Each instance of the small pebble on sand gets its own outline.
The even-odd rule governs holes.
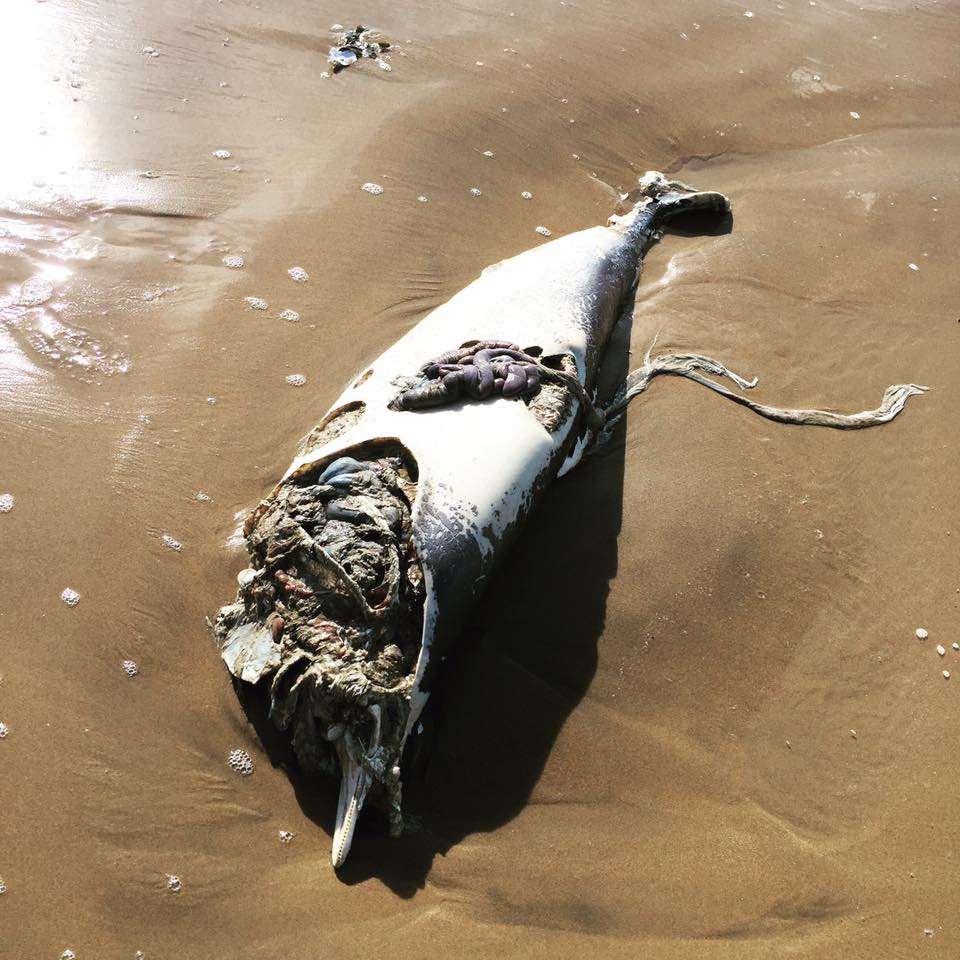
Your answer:
[[[929,635],[927,630],[921,627],[916,629],[915,634],[918,639],[923,640],[927,639]]]
[[[919,270],[919,266],[915,263],[910,261],[907,265],[909,269],[913,271],[917,271]]]
[[[379,195],[384,192],[384,188],[379,184],[372,182],[367,182],[362,185],[361,189],[366,192],[372,195]]]
[[[535,232],[545,237],[549,237],[553,234],[551,230],[545,226],[540,225],[535,228]]]
[[[264,299],[252,296],[248,296],[244,298],[245,301],[251,309],[263,311],[268,308],[268,303]]]
[[[307,381],[306,376],[302,374],[290,374],[285,379],[288,384],[295,387],[300,387],[305,385]]]
[[[849,115],[853,119],[858,120],[861,118],[859,113],[856,111],[850,111]]]
[[[182,881],[177,875],[166,875],[166,884],[169,891],[176,893],[182,891]]]
[[[163,544],[169,548],[177,552],[182,551],[183,547],[182,543],[171,536],[167,534],[163,534],[161,538]]]
[[[952,649],[955,651],[960,651],[960,643],[956,642],[952,642]]]
[[[948,670],[943,670],[942,673],[944,679],[949,679],[950,677],[950,671]]]
[[[11,512],[15,504],[13,494],[5,493],[0,495],[0,514]]]
[[[309,274],[305,269],[299,266],[295,266],[288,269],[287,273],[295,282],[305,282],[309,280]]]
[[[857,731],[854,729],[850,729],[849,733],[853,739],[857,739],[858,737]]]
[[[80,600],[80,594],[72,588],[67,587],[62,592],[60,596],[61,600],[69,606],[76,606]]]
[[[133,678],[139,674],[139,668],[136,662],[131,660],[123,660],[121,665],[124,672],[128,677]]]
[[[240,269],[244,267],[244,257],[237,255],[230,255],[224,257],[222,261],[224,265],[232,269]]]
[[[942,657],[946,654],[946,650],[943,645],[938,644],[936,648],[937,653]]]
[[[230,159],[232,155],[230,151],[225,149],[217,149],[212,154],[215,158],[220,159]]]

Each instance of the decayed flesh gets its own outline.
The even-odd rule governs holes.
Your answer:
[[[387,795],[392,833],[401,829],[399,760],[422,629],[423,578],[413,545],[410,512],[416,488],[400,458],[385,455],[367,461],[343,456],[321,469],[286,482],[256,509],[244,527],[251,566],[239,573],[237,601],[221,609],[215,625],[223,659],[236,679],[250,684],[269,683],[269,717],[280,729],[289,731],[298,762],[304,770],[340,771],[341,783],[332,854],[335,867],[347,857],[358,816],[370,788],[378,784]]]

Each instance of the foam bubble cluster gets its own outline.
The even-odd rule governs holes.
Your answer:
[[[278,314],[279,318],[291,322],[298,322],[300,318],[299,312],[288,308],[283,310]]]
[[[291,374],[286,377],[286,382],[292,386],[299,387],[306,385],[307,380],[306,376],[302,374],[297,373],[295,374]]]
[[[68,587],[61,592],[60,599],[69,606],[76,606],[80,600],[80,594],[72,588]]]
[[[132,678],[137,676],[139,672],[139,668],[136,662],[131,660],[124,660],[122,663],[122,668],[124,672],[128,677]]]
[[[295,266],[288,269],[287,273],[295,282],[305,282],[310,279],[308,272],[303,268],[299,266]]]
[[[167,534],[163,534],[161,538],[164,545],[177,552],[181,551],[183,547],[182,543],[171,536]]]
[[[264,299],[247,295],[244,299],[248,306],[252,309],[263,311],[268,308],[268,303]]]
[[[177,875],[166,875],[167,887],[169,891],[176,893],[182,891],[182,881]]]
[[[0,494],[0,513],[9,513],[13,509],[15,502],[13,495],[5,492],[4,494]]]
[[[232,269],[240,269],[244,267],[244,257],[237,255],[229,255],[224,257],[222,261],[224,265]]]
[[[9,729],[6,723],[0,721],[0,739],[5,739],[9,733]]]
[[[472,196],[477,197],[481,197],[481,190],[477,187],[473,187],[469,189]]]
[[[295,835],[293,832],[285,830],[279,830],[279,836],[280,842],[285,843],[285,844],[290,842],[294,839]]]
[[[535,232],[545,237],[549,237],[553,234],[551,230],[545,226],[540,225],[535,228]]]
[[[384,189],[381,185],[371,182],[365,182],[361,188],[362,190],[373,195],[379,195],[383,193]]]
[[[24,282],[21,286],[18,300],[19,306],[34,307],[42,305],[52,298],[54,291],[53,283],[42,277],[33,277]]]
[[[249,754],[243,749],[237,748],[230,751],[227,758],[227,763],[234,772],[242,776],[250,776],[253,772],[253,761]]]
[[[218,159],[229,159],[232,155],[229,150],[223,149],[218,149],[213,152],[213,156]]]

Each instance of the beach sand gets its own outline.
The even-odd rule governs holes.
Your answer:
[[[0,297],[0,492],[14,499],[0,519],[0,870],[0,958],[116,958],[419,957],[883,958],[960,956],[960,751],[960,636],[957,241],[958,237],[957,5],[932,2],[607,2],[371,3],[350,10],[323,2],[7,0],[0,40]],[[436,698],[407,798],[423,829],[392,841],[377,810],[364,813],[348,864],[337,876],[328,861],[337,784],[274,768],[240,706],[204,620],[232,595],[244,558],[237,523],[284,471],[302,438],[357,371],[486,266],[557,235],[601,223],[651,167],[731,197],[733,229],[711,235],[668,234],[649,254],[637,293],[631,345],[636,362],[659,330],[659,347],[705,352],[762,381],[754,395],[777,405],[866,409],[895,381],[931,385],[893,424],[853,433],[770,424],[690,383],[664,377],[633,405],[613,444],[553,487],[489,590]],[[393,41],[388,72],[369,61],[324,79],[332,23],[374,25]],[[18,305],[21,283],[46,277],[53,296],[37,308]],[[250,752],[256,770],[242,779],[225,762],[234,747]]]

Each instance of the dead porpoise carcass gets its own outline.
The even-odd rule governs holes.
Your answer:
[[[392,832],[401,831],[401,764],[404,747],[438,678],[445,650],[455,641],[484,583],[550,481],[571,467],[656,374],[673,374],[692,378],[774,420],[848,428],[884,423],[899,413],[908,397],[925,389],[911,384],[890,387],[877,409],[849,416],[816,410],[786,410],[757,403],[707,377],[727,378],[742,390],[754,386],[715,360],[696,354],[648,355],[608,406],[598,406],[593,389],[608,340],[635,287],[643,254],[670,217],[690,210],[727,213],[728,200],[649,173],[640,180],[640,199],[629,213],[601,226],[565,236],[497,264],[418,324],[360,374],[310,434],[283,479],[249,516],[244,528],[251,566],[240,573],[237,600],[221,610],[215,625],[223,659],[237,680],[269,688],[269,717],[289,734],[301,767],[339,772],[341,782],[332,853],[334,866],[344,863],[367,791],[379,785],[388,799]]]

